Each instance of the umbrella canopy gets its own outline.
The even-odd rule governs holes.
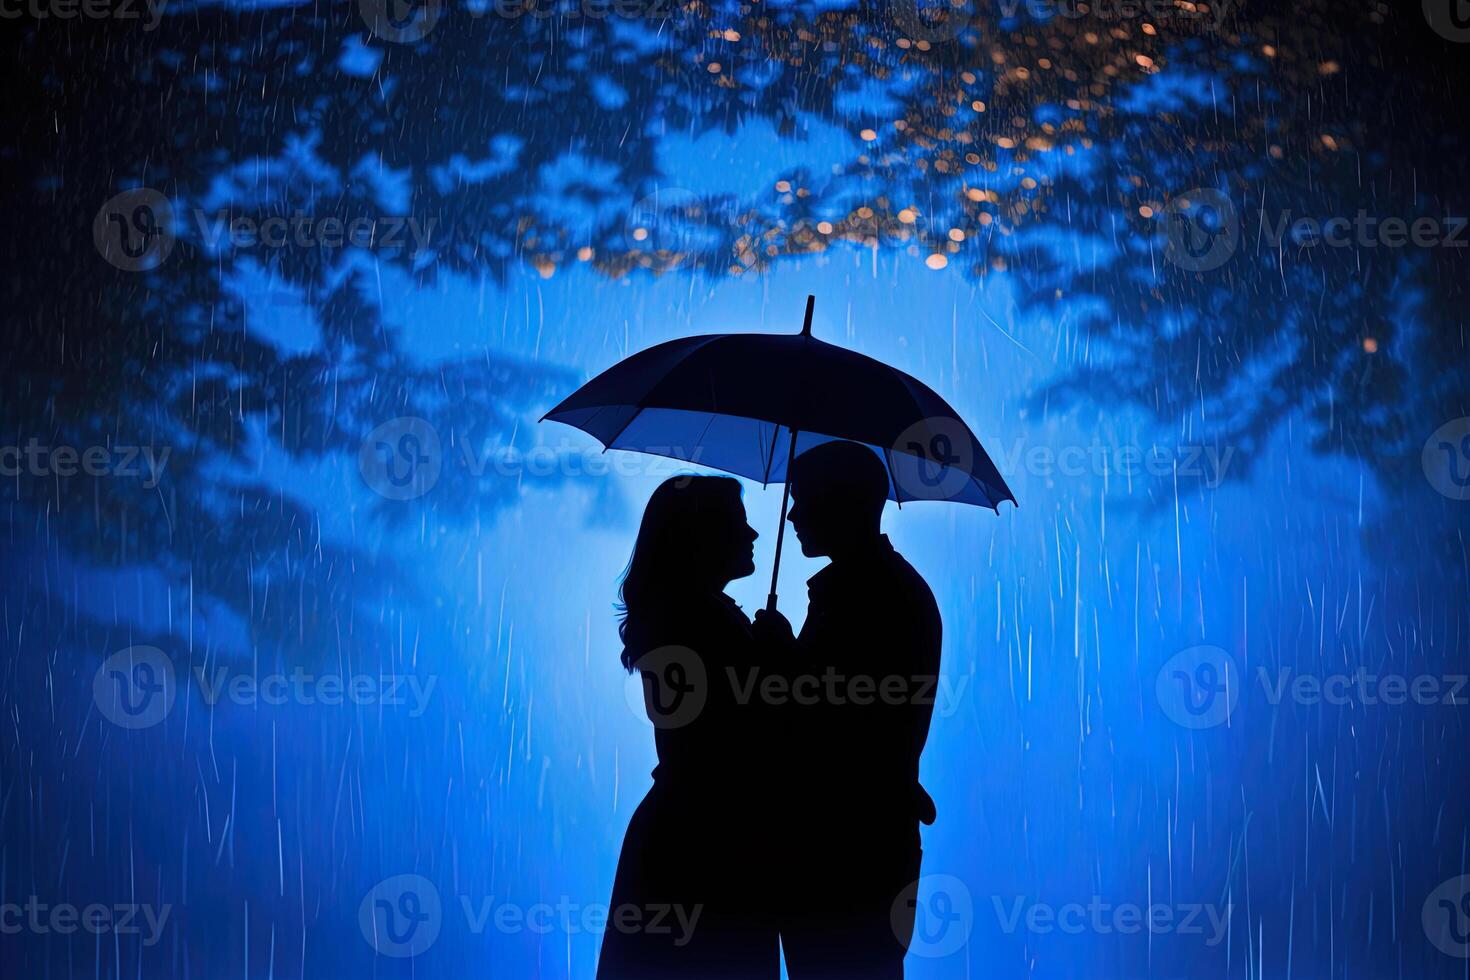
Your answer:
[[[916,500],[946,500],[998,509],[999,502],[1016,500],[978,439],[939,394],[906,373],[861,354],[811,337],[809,318],[801,334],[712,334],[669,341],[632,355],[586,383],[544,416],[588,432],[605,447],[668,456],[768,483],[785,481],[792,433],[796,433],[795,455],[826,441],[845,440],[866,444],[882,457],[889,473],[889,497],[900,504]]]
[[[929,387],[901,371],[853,351],[815,339],[810,333],[814,298],[809,296],[802,332],[794,335],[716,334],[673,340],[630,356],[585,384],[543,417],[586,431],[606,447],[671,457],[762,481],[783,483],[797,454],[828,441],[845,440],[867,445],[882,458],[889,476],[889,497],[895,501],[945,500],[991,507],[1015,498],[979,441],[949,405]],[[768,608],[776,608],[776,587],[790,487],[784,488]]]

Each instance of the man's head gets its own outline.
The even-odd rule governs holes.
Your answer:
[[[875,451],[857,443],[836,441],[822,444],[803,453],[795,459],[790,476],[792,502],[789,517],[804,554],[810,557],[831,556],[865,545],[879,535],[883,505],[888,496],[888,473]]]

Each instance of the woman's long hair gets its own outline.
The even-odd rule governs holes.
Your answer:
[[[649,611],[660,598],[688,591],[691,585],[707,578],[699,564],[708,558],[700,543],[708,540],[713,522],[727,519],[740,502],[741,487],[738,481],[730,477],[682,476],[667,479],[652,493],[645,510],[630,560],[622,576],[618,594],[619,634],[625,644],[622,656],[623,666],[631,671],[640,652],[627,647],[630,624]]]

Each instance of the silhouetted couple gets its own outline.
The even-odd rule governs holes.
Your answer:
[[[598,971],[599,980],[687,980],[779,977],[778,938],[792,978],[900,978],[913,924],[912,888],[921,860],[919,824],[934,821],[934,805],[919,783],[919,761],[928,733],[940,663],[941,621],[929,587],[879,530],[889,477],[876,452],[855,443],[828,442],[799,455],[791,471],[791,522],[804,554],[831,559],[809,582],[809,609],[799,637],[782,615],[759,611],[753,624],[724,591],[730,581],[752,574],[755,532],[747,523],[738,481],[721,477],[679,477],[661,484],[649,501],[621,589],[623,666],[640,672],[659,757],[652,788],[631,819],[620,857]],[[650,908],[667,908],[666,921],[693,923],[689,929],[649,929]]]

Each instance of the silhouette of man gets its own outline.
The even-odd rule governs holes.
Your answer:
[[[907,887],[918,878],[921,855],[919,824],[934,822],[934,804],[919,783],[919,759],[928,734],[940,666],[941,618],[929,587],[879,529],[888,490],[888,472],[874,451],[856,443],[831,441],[799,455],[790,474],[792,505],[789,518],[805,555],[830,557],[830,564],[809,580],[809,609],[800,635],[793,638],[789,622],[779,613],[757,612],[756,637],[774,647],[792,688],[780,732],[785,742],[785,794],[792,812],[777,831],[780,873],[777,918],[792,980],[819,978],[901,978],[915,913]]]

